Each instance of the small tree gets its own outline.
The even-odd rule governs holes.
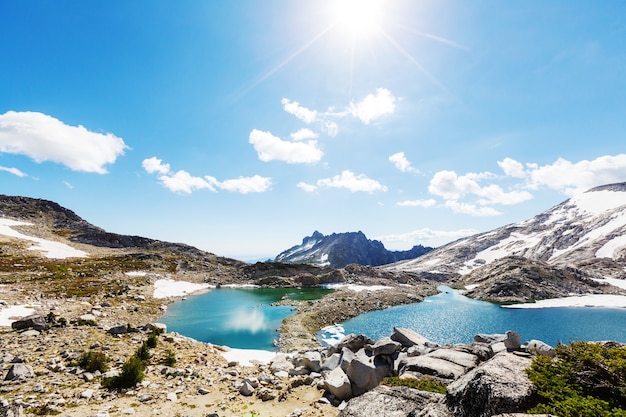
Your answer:
[[[104,372],[108,369],[108,364],[107,366],[108,359],[103,352],[96,352],[89,350],[81,355],[78,360],[78,366],[79,366],[89,372],[93,372],[97,371]]]
[[[142,361],[146,361],[150,359],[151,356],[147,342],[145,342],[136,350],[135,354],[135,358],[136,357]]]
[[[156,348],[158,343],[158,337],[156,332],[154,331],[150,333],[146,342],[148,348]]]
[[[132,356],[127,359],[123,365],[121,374],[117,376],[105,379],[102,384],[107,388],[116,389],[131,388],[144,379],[144,368],[143,363],[137,356]]]

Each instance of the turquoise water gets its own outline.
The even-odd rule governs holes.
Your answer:
[[[270,306],[284,297],[296,300],[316,299],[332,291],[318,288],[309,289],[237,288],[221,288],[196,295],[170,305],[165,315],[159,320],[167,325],[169,331],[173,331],[200,341],[229,346],[233,348],[275,350],[274,342],[278,337],[277,331],[284,319],[295,312],[292,306]]]
[[[589,341],[611,340],[626,342],[626,309],[590,308],[566,308],[514,309],[502,308],[495,304],[478,301],[463,296],[447,287],[440,287],[444,292],[427,298],[422,303],[393,307],[389,309],[367,313],[343,323],[345,333],[365,334],[376,340],[391,334],[394,326],[409,328],[439,344],[454,343],[469,343],[473,341],[473,336],[478,333],[504,333],[508,330],[519,331],[523,341],[537,339],[552,345],[578,340]]]
[[[552,345],[578,340],[613,340],[626,342],[626,309],[582,308],[508,309],[496,305],[467,298],[446,287],[440,287],[444,292],[427,298],[421,303],[394,307],[361,315],[342,324],[344,333],[366,334],[375,340],[390,335],[394,327],[404,327],[409,328],[440,344],[453,343],[470,343],[476,333],[503,333],[509,330],[519,331],[524,341],[538,339]],[[202,341],[237,348],[275,350],[273,343],[278,337],[277,331],[283,319],[295,312],[291,306],[270,306],[284,296],[294,299],[316,299],[330,290],[318,289],[239,289],[223,288],[196,295],[170,305],[166,314],[159,320],[167,324],[169,330]]]

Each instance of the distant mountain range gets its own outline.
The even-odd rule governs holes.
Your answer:
[[[279,254],[273,261],[277,262],[316,265],[321,267],[342,268],[350,264],[357,264],[367,266],[379,266],[403,260],[418,258],[434,249],[418,245],[407,251],[388,251],[381,242],[376,240],[369,240],[362,232],[336,233],[326,236],[316,230],[311,236],[305,237],[300,245],[294,246]]]
[[[401,271],[437,275],[445,279],[462,276],[467,278],[472,272],[481,270],[497,260],[514,256],[518,264],[520,258],[541,262],[556,268],[577,268],[595,276],[622,278],[626,277],[626,182],[593,188],[527,220],[501,227],[491,231],[464,238],[440,247],[416,259],[402,261],[385,267],[388,271]]]
[[[470,297],[501,302],[515,302],[593,293],[626,294],[622,288],[626,277],[626,182],[593,188],[527,220],[461,239],[435,249],[419,245],[408,251],[387,251],[381,242],[367,239],[363,232],[323,234],[316,232],[297,245],[278,255],[273,262],[250,264],[212,254],[184,244],[110,233],[85,221],[73,212],[51,201],[22,197],[0,195],[0,273],[19,281],[46,280],[59,296],[70,296],[90,283],[94,286],[110,285],[113,291],[118,291],[117,286],[135,279],[127,272],[146,271],[163,276],[173,274],[186,281],[214,283],[251,283],[274,286],[312,286],[330,282],[373,283],[378,284],[440,282],[456,287],[466,287]],[[68,257],[53,255],[48,251],[60,246],[77,250]],[[70,292],[68,283],[77,283]]]

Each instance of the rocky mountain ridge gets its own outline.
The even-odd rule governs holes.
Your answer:
[[[304,237],[300,245],[296,245],[280,253],[273,261],[278,262],[316,265],[321,267],[342,268],[350,264],[357,264],[367,266],[379,266],[407,259],[414,259],[432,250],[432,248],[416,245],[408,251],[388,251],[380,241],[368,239],[362,232],[335,233],[326,236],[316,230],[311,236]]]
[[[409,271],[422,274],[436,274],[446,279],[452,277],[464,276],[499,259],[511,256],[517,256],[536,261],[542,262],[555,267],[576,267],[596,276],[622,278],[626,277],[626,182],[598,187],[573,197],[550,209],[529,219],[455,241],[440,247],[416,259],[401,261],[382,268],[392,271]]]

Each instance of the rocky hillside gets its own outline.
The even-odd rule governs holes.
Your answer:
[[[432,250],[432,248],[418,245],[407,251],[388,251],[381,242],[376,240],[369,240],[362,232],[336,233],[326,236],[316,230],[312,235],[304,238],[301,244],[292,247],[281,253],[275,258],[276,262],[307,264],[335,268],[342,268],[350,264],[356,264],[368,266],[379,266],[407,259],[414,259]]]
[[[470,288],[464,295],[483,300],[504,303],[522,303],[537,300],[587,294],[626,294],[617,287],[602,284],[598,278],[580,269],[569,267],[556,267],[543,262],[516,256],[512,256],[499,259],[449,283],[454,286]]]
[[[542,262],[557,267],[577,267],[594,275],[607,277],[624,278],[626,274],[625,266],[626,260],[626,182],[593,188],[527,220],[504,226],[494,230],[458,240],[438,248],[418,258],[399,262],[385,268],[389,270],[442,274],[449,277],[468,274],[499,259],[511,256],[518,256]]]

